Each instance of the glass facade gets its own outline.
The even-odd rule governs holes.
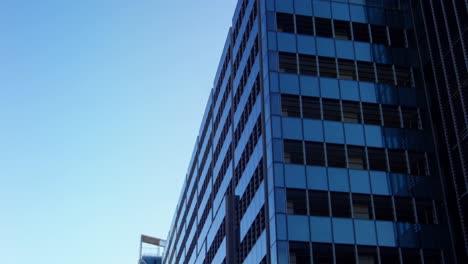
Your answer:
[[[168,238],[163,263],[443,263],[455,263],[456,260],[441,173],[428,92],[420,58],[417,19],[413,19],[415,4],[410,1],[386,0],[287,0],[240,0],[237,5],[213,86]]]

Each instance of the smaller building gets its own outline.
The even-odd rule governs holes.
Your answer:
[[[140,247],[139,258],[138,264],[162,264],[162,257],[166,241],[161,239],[144,235],[141,235],[140,243]]]

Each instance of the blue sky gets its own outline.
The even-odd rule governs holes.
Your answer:
[[[0,0],[0,263],[15,264],[31,260],[35,263],[136,263],[138,254],[139,238],[140,233],[166,238],[216,70],[235,6],[235,0],[164,1],[160,0],[42,0]]]

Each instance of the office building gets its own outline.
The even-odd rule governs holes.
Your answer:
[[[440,52],[442,32],[435,40],[428,24],[451,26],[434,15],[437,9],[427,9],[426,2],[443,4],[453,1],[379,0],[240,0],[237,5],[210,95],[167,241],[163,263],[429,263],[465,263],[466,257],[458,252],[466,246],[460,243],[466,233],[458,232],[465,223],[462,216],[466,194],[466,183],[455,195],[450,192],[451,177],[466,179],[462,142],[466,142],[466,111],[462,111],[463,127],[435,118],[434,104],[438,104],[443,113],[447,102],[438,97],[433,99],[435,91],[456,87],[459,94],[450,94],[452,100],[462,101],[467,69],[460,67],[455,84],[449,75],[458,62],[455,45],[464,48],[461,15],[466,15],[466,5],[457,17],[456,37],[449,38],[447,47],[453,47],[448,54]],[[430,69],[439,76],[439,69],[427,65],[446,68],[439,84],[428,77]],[[449,133],[455,133],[456,137],[449,149],[441,149]],[[462,170],[456,176],[447,172],[455,166]],[[444,154],[456,148],[455,155]],[[443,58],[443,63],[432,63]]]

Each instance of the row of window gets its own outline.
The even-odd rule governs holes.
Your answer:
[[[382,247],[358,246],[337,244],[313,243],[289,241],[289,263],[298,264],[311,263],[312,259],[314,264],[327,264],[331,263],[342,264],[352,264],[356,263],[363,264],[378,264],[380,259],[380,264],[394,264],[398,263],[411,264],[439,264],[443,263],[443,254],[437,250],[425,250],[402,248]]]
[[[235,73],[237,70],[241,61],[246,48],[247,43],[250,36],[250,34],[254,24],[254,22],[257,16],[257,8],[255,4],[252,9],[251,13],[247,22],[247,25],[244,33],[242,37],[240,45],[236,56],[233,62],[233,72]]]
[[[279,72],[309,75],[350,80],[357,80],[369,82],[374,82],[405,87],[414,87],[414,79],[411,67],[398,65],[385,64],[334,58],[286,52],[279,52]]]
[[[413,203],[413,199],[408,197],[398,197],[374,195],[357,194],[297,189],[290,189],[286,189],[287,213],[292,214],[333,217],[341,217],[361,219],[368,219],[414,223],[427,224],[433,224],[437,223],[433,202],[430,200],[421,200],[417,199]]]
[[[413,35],[412,31],[405,31],[404,29],[354,22],[308,16],[283,13],[276,13],[277,32],[284,32],[332,38],[347,40],[351,40],[376,43],[399,48],[406,48],[414,45]]]
[[[283,158],[285,163],[314,165],[317,166],[325,166],[356,169],[365,169],[381,171],[385,171],[422,176],[429,174],[425,153],[401,150],[344,145],[336,144],[312,142],[293,140],[284,140],[284,153]]]
[[[281,110],[282,116],[295,117],[299,117],[335,121],[339,121],[351,123],[360,123],[399,128],[422,129],[420,114],[418,109],[401,107],[394,105],[384,105],[369,103],[363,103],[351,101],[342,101],[334,99],[326,99],[322,98],[281,94]]]

